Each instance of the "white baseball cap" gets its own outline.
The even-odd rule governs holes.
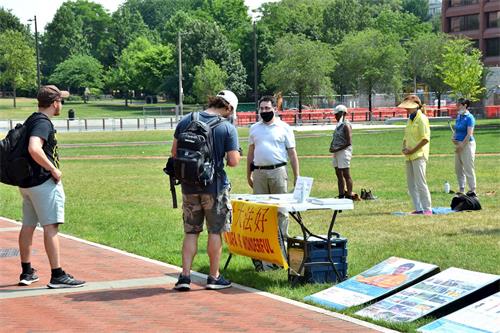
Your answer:
[[[238,104],[238,99],[237,97],[232,91],[228,90],[222,90],[215,96],[218,97],[219,97],[223,99],[232,106],[234,114],[236,112]]]
[[[344,105],[337,105],[334,109],[333,113],[336,114],[341,112],[346,113],[347,113],[347,107]]]

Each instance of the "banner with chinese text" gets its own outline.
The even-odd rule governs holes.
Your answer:
[[[277,264],[287,269],[288,265],[286,259],[283,255],[278,238],[278,206],[273,205],[236,200],[232,200],[233,214],[233,219],[230,232],[224,233],[224,238],[231,253],[245,256]]]

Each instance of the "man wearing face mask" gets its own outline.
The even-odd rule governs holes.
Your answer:
[[[261,120],[250,127],[249,136],[249,144],[247,158],[247,180],[249,185],[253,190],[253,194],[280,194],[288,192],[288,184],[287,161],[290,161],[291,166],[294,178],[293,183],[295,185],[299,172],[299,164],[295,146],[295,139],[293,131],[289,125],[279,119],[275,114],[275,108],[276,106],[274,98],[269,96],[263,96],[259,102],[259,112]],[[286,237],[288,222],[286,216],[281,213],[279,217],[280,233],[282,237]],[[259,271],[270,269],[273,265],[253,259],[256,270]]]
[[[222,233],[230,230],[231,208],[229,196],[230,184],[224,169],[224,158],[227,162],[227,166],[234,167],[238,165],[240,158],[237,129],[228,121],[223,121],[212,130],[213,146],[213,156],[215,168],[214,182],[205,186],[181,183],[183,202],[183,214],[184,236],[182,251],[182,271],[174,288],[179,291],[189,291],[191,282],[190,275],[193,260],[197,252],[199,234],[203,231],[203,227],[205,219],[208,232],[207,254],[210,260],[209,275],[207,279],[206,289],[218,290],[231,287],[231,282],[225,279],[219,272],[222,249]],[[234,93],[224,89],[214,97],[209,98],[208,107],[205,111],[199,113],[199,120],[208,123],[220,117],[230,120],[236,112],[238,100]],[[180,134],[190,125],[192,118],[190,113],[180,121],[175,130],[171,153],[174,158],[177,154],[178,140]]]

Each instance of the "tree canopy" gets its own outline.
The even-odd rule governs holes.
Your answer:
[[[287,35],[286,38],[279,39],[274,46],[273,59],[265,68],[263,72],[263,76],[266,83],[284,93],[296,93],[299,97],[299,111],[302,111],[302,98],[307,95],[319,94],[330,95],[333,93],[330,75],[336,64],[331,48],[327,44],[317,41],[312,41],[308,39],[303,35]]]
[[[83,94],[85,88],[101,89],[103,86],[103,65],[96,59],[89,55],[74,55],[61,63],[58,64],[54,72],[50,77],[50,81],[61,86],[66,88],[69,92],[76,92]]]
[[[16,107],[16,92],[18,88],[33,89],[36,85],[36,66],[35,51],[32,44],[28,43],[23,32],[12,30],[7,30],[0,34],[0,67],[2,70],[0,73],[0,82],[10,84],[13,89],[13,106]]]
[[[455,39],[448,41],[444,47],[446,52],[443,55],[443,61],[442,65],[438,66],[444,82],[452,89],[452,96],[459,98],[466,98],[472,101],[477,101],[479,96],[486,90],[481,84],[483,72],[483,65],[481,60],[482,56],[480,51],[472,47],[472,42],[462,39]]]

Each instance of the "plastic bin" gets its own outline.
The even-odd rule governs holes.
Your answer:
[[[311,265],[306,265],[299,271],[300,264],[304,256],[304,241],[301,236],[293,238],[288,238],[287,245],[288,261],[290,267],[288,271],[288,280],[303,283],[324,283],[339,282],[345,279],[347,275],[347,271],[348,267],[347,258],[348,253],[347,248],[347,239],[342,237],[331,239],[331,246],[330,253],[335,266],[340,276],[340,281],[335,273],[328,258],[328,246],[327,241],[314,237],[309,237],[305,243],[307,251],[307,256],[304,260],[304,263],[317,263],[322,262],[325,264]]]

